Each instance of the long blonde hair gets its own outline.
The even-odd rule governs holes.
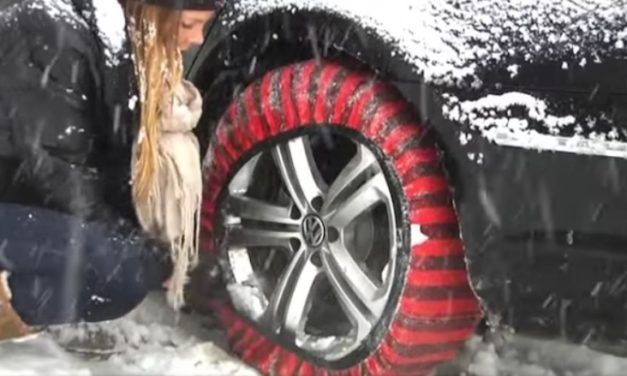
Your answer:
[[[178,29],[182,12],[157,6],[143,4],[141,0],[126,0],[126,10],[129,32],[138,80],[141,106],[140,123],[137,146],[137,159],[133,181],[133,196],[137,203],[146,203],[149,199],[158,171],[158,153],[159,121],[164,112],[171,111],[175,89],[182,79],[183,66],[181,53],[177,45]]]

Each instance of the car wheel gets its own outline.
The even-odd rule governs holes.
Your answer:
[[[234,354],[265,373],[283,375],[369,375],[426,374],[439,364],[454,357],[460,346],[472,335],[480,317],[479,305],[468,283],[463,248],[448,183],[439,163],[439,152],[409,106],[390,86],[365,72],[348,69],[338,63],[309,61],[274,70],[249,86],[231,105],[218,125],[205,160],[205,193],[202,218],[203,250],[219,259],[226,289],[224,296],[210,301],[225,328]]]

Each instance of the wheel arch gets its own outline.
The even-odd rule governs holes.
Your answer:
[[[269,13],[241,19],[235,14],[227,14],[217,20],[207,37],[208,42],[199,52],[188,70],[188,77],[198,86],[205,96],[204,122],[211,125],[203,131],[210,132],[232,98],[243,90],[247,85],[271,70],[289,64],[312,59],[334,59],[348,65],[367,69],[397,88],[402,96],[413,105],[417,113],[422,115],[415,97],[415,90],[407,88],[422,86],[422,75],[395,48],[386,38],[375,30],[365,28],[355,21],[334,13],[293,8],[289,9],[278,9]]]
[[[234,97],[241,93],[248,85],[272,69],[298,62],[313,59],[340,59],[342,63],[368,70],[396,88],[401,96],[409,103],[425,125],[434,133],[435,140],[443,150],[443,162],[454,191],[455,201],[464,200],[465,188],[473,178],[474,164],[470,163],[459,141],[457,127],[443,116],[440,96],[442,89],[424,82],[422,75],[386,38],[375,30],[365,28],[355,21],[330,12],[293,8],[289,9],[278,9],[269,13],[238,20],[238,14],[225,15],[218,19],[208,35],[206,45],[199,51],[195,60],[188,70],[188,76],[199,88],[205,97],[202,124],[207,124],[197,130],[203,155],[217,123]]]

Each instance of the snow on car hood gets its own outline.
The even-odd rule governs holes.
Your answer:
[[[551,60],[562,62],[563,69],[574,63],[584,67],[588,62],[599,62],[606,56],[625,51],[627,40],[627,0],[502,0],[497,3],[493,0],[390,0],[384,3],[358,0],[237,0],[231,17],[227,22],[240,22],[251,16],[283,9],[301,9],[331,12],[358,22],[387,40],[424,78],[426,82],[448,86],[470,85],[479,89],[482,84],[479,72],[504,61],[512,77],[516,75],[521,63]],[[522,93],[512,92],[463,102],[454,96],[447,96],[443,107],[445,116],[450,120],[467,125],[473,131],[478,131],[489,140],[502,145],[583,153],[627,157],[627,143],[616,141],[618,130],[614,127],[602,132],[575,132],[574,136],[560,137],[560,131],[567,125],[580,129],[587,128],[572,116],[552,114],[543,99]],[[528,118],[511,119],[508,114],[511,107],[524,108]],[[530,121],[540,128],[547,132],[540,132],[530,127]],[[460,131],[462,140],[472,136],[466,131]]]

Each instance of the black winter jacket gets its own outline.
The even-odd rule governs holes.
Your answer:
[[[134,105],[136,90],[134,70],[126,41],[119,51],[108,51],[97,22],[91,0],[1,0],[0,5],[0,201],[47,208],[73,214],[89,220],[124,218],[134,219],[130,195],[130,163],[131,145],[138,122],[137,109]],[[119,6],[115,0],[110,0],[113,6]]]

